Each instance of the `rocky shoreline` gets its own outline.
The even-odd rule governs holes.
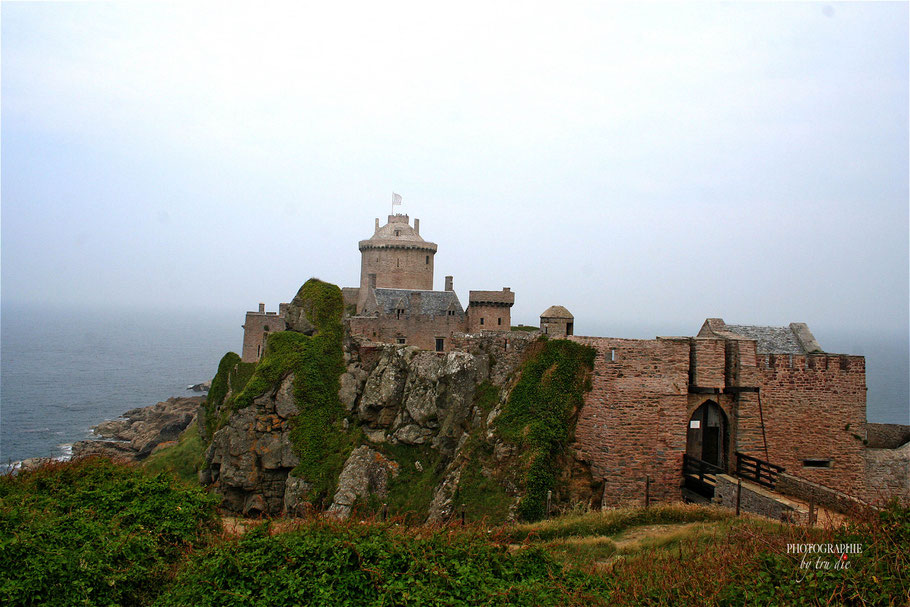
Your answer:
[[[149,456],[157,449],[173,444],[187,427],[196,420],[199,409],[204,405],[206,396],[193,396],[191,397],[173,397],[151,406],[132,409],[113,420],[105,421],[92,427],[92,433],[99,438],[79,441],[73,444],[71,458],[75,459],[94,455],[101,455],[113,459],[139,462]],[[60,458],[42,458],[26,459],[12,464],[12,469],[30,469]]]

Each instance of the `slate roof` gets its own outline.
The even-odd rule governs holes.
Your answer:
[[[756,326],[746,325],[734,325],[726,324],[726,330],[732,333],[757,340],[756,349],[759,354],[771,353],[778,354],[804,354],[805,351],[793,332],[789,327]]]
[[[377,306],[381,314],[388,315],[394,315],[398,309],[403,309],[407,315],[426,314],[435,316],[440,315],[446,315],[449,310],[454,310],[460,314],[465,313],[454,291],[436,291],[376,288],[374,292]],[[415,309],[416,298],[414,294],[419,294],[420,304],[419,309]]]

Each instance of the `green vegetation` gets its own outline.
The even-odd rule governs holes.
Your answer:
[[[780,524],[711,507],[673,505],[589,513],[533,523],[500,527],[460,526],[426,527],[316,519],[294,525],[265,523],[238,538],[218,532],[212,499],[200,490],[180,486],[167,476],[97,458],[59,464],[0,478],[0,593],[5,605],[228,605],[681,605],[905,605],[910,603],[910,505],[893,502],[876,514],[833,530]],[[862,553],[821,555],[830,567],[801,566],[802,556],[786,549],[793,544],[857,544]]]
[[[508,535],[511,541],[523,541],[532,536],[535,540],[548,540],[560,538],[595,536],[611,536],[631,527],[660,524],[678,524],[683,523],[728,520],[731,516],[729,511],[690,505],[673,504],[645,508],[628,508],[602,511],[578,515],[569,515],[549,520],[532,523],[515,525],[509,528]]]
[[[574,430],[575,416],[583,401],[583,393],[590,388],[589,372],[592,368],[596,351],[592,348],[566,340],[542,340],[539,344],[540,350],[522,365],[520,379],[512,391],[502,413],[496,421],[495,426],[501,437],[519,446],[525,454],[527,469],[524,480],[524,496],[519,504],[518,513],[524,520],[537,520],[545,515],[547,491],[554,489],[559,470],[559,463]]]
[[[597,587],[597,580],[564,567],[541,549],[532,548],[513,553],[491,542],[479,531],[404,529],[391,525],[373,524],[369,526],[323,522],[306,523],[294,531],[270,537],[264,525],[239,540],[226,542],[199,555],[177,580],[170,592],[159,600],[158,606],[291,605],[587,605],[593,598],[590,587]]]
[[[435,490],[442,478],[446,465],[438,450],[433,449],[427,445],[413,446],[401,444],[384,444],[379,448],[388,456],[399,464],[398,476],[390,480],[387,502],[390,516],[403,518],[407,522],[416,523],[424,520]]]
[[[503,488],[498,479],[490,478],[483,470],[493,462],[493,448],[488,442],[482,439],[483,427],[470,437],[465,445],[468,463],[463,467],[461,477],[453,501],[458,512],[464,511],[467,520],[474,522],[481,521],[494,524],[504,522],[508,516],[510,507],[514,500]]]
[[[531,332],[539,330],[539,327],[533,326],[520,325],[516,326],[511,326],[511,331],[526,331]]]
[[[197,483],[197,474],[204,463],[205,447],[199,433],[199,427],[195,424],[191,424],[178,438],[177,444],[161,448],[153,453],[141,463],[142,467],[152,473],[167,472],[173,474],[186,483],[193,484]]]
[[[178,486],[169,474],[151,475],[133,467],[114,464],[104,459],[84,459],[79,461],[47,465],[39,469],[0,478],[0,595],[5,605],[143,605],[151,603],[187,550],[204,545],[215,522],[214,509],[215,500],[200,489]]]
[[[225,405],[225,401],[229,393],[236,396],[246,387],[256,368],[256,363],[242,363],[240,357],[235,352],[228,352],[221,360],[206,399],[205,408],[205,430],[209,441],[216,430],[223,425],[230,413],[231,407]]]
[[[360,433],[346,431],[342,426],[344,411],[338,397],[340,375],[344,372],[342,346],[343,330],[342,321],[343,301],[340,288],[314,278],[303,285],[291,304],[301,307],[316,330],[312,336],[290,331],[269,334],[262,358],[240,392],[236,392],[230,401],[221,406],[226,411],[237,410],[251,405],[254,399],[276,388],[285,377],[294,373],[294,395],[299,413],[292,422],[291,439],[300,462],[293,473],[312,484],[311,499],[330,497],[345,460],[360,441]]]

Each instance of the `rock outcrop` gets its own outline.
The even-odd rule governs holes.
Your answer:
[[[267,393],[253,400],[253,404],[231,414],[226,425],[214,434],[206,454],[206,466],[200,473],[200,481],[207,485],[213,483],[225,499],[224,507],[245,514],[280,514],[285,506],[285,494],[289,473],[300,462],[291,445],[289,420],[297,414],[293,391],[294,375],[287,375],[274,392]]]
[[[103,440],[89,440],[76,442],[73,446],[72,458],[85,457],[91,455],[102,455],[116,459],[124,459],[136,461],[144,459],[154,451],[159,445],[177,440],[180,435],[196,418],[197,412],[204,401],[205,397],[174,397],[155,405],[129,410],[117,419],[106,421],[92,428],[93,433]]]
[[[252,405],[232,412],[223,427],[214,432],[199,479],[223,495],[223,506],[234,512],[301,515],[312,508],[326,507],[336,516],[347,517],[357,501],[369,501],[373,496],[384,499],[400,468],[389,452],[396,444],[430,451],[436,460],[440,483],[430,509],[431,518],[440,519],[451,513],[451,503],[466,459],[457,457],[470,432],[486,426],[489,410],[481,411],[476,402],[479,386],[486,385],[496,396],[517,368],[524,351],[537,336],[505,334],[494,338],[472,339],[470,351],[428,352],[414,347],[346,341],[343,350],[345,368],[339,379],[338,397],[343,409],[340,427],[361,443],[348,455],[331,492],[313,503],[313,480],[294,470],[299,462],[291,437],[291,420],[297,416],[292,375],[283,378],[278,387],[254,400]],[[289,312],[288,323],[299,331],[308,331],[306,323],[296,321]],[[300,318],[310,322],[300,306]]]
[[[363,445],[354,450],[348,458],[338,481],[338,486],[331,505],[327,512],[339,518],[347,518],[357,500],[363,498],[367,498],[373,495],[383,498],[387,495],[390,477],[397,476],[399,465],[366,445]]]

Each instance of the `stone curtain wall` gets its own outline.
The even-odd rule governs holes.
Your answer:
[[[906,443],[910,442],[910,425],[868,423],[866,426],[868,445],[869,448],[880,449],[892,449],[900,447]]]
[[[488,332],[468,334],[454,334],[452,342],[453,350],[468,352],[475,355],[485,354],[489,356],[490,364],[490,381],[497,386],[504,384],[523,361],[528,348],[537,341],[539,334],[522,331],[512,332]]]
[[[910,443],[906,443],[901,447],[894,449],[865,449],[865,470],[867,485],[867,500],[873,503],[881,503],[893,497],[901,497],[906,500],[910,500]]]
[[[761,386],[760,394],[768,446],[768,458],[771,462],[785,467],[789,473],[819,484],[857,496],[865,496],[865,466],[863,456],[865,433],[866,405],[865,360],[861,356],[813,355],[760,355],[757,360]],[[831,468],[812,468],[803,466],[803,460],[810,458],[832,459]],[[761,432],[760,428],[750,427],[741,416],[739,428],[741,433],[746,429],[752,446]],[[758,417],[749,402],[750,422],[754,424]],[[765,459],[763,448],[759,453],[752,449],[748,454]],[[747,410],[741,402],[741,411]]]
[[[435,341],[438,336],[444,338],[444,352],[452,351],[453,334],[464,332],[466,324],[466,317],[464,313],[457,313],[453,316],[443,315],[436,316],[418,315],[397,319],[393,317],[352,317],[346,320],[352,337],[379,342],[395,344],[399,336],[406,338],[406,345],[412,345],[424,350],[436,351]]]
[[[675,501],[680,499],[682,456],[685,451],[687,419],[687,388],[690,356],[688,339],[631,340],[606,338],[569,337],[574,341],[593,347],[597,350],[592,377],[592,390],[586,394],[576,429],[574,449],[578,458],[589,463],[594,479],[605,479],[604,505],[640,504],[643,500],[646,474],[652,477],[651,497],[659,501]]]

